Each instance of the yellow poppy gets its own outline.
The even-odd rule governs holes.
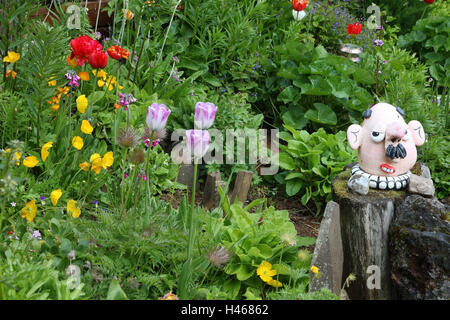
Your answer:
[[[72,67],[76,67],[77,66],[77,62],[75,56],[72,58],[71,59],[71,55],[70,53],[67,57],[66,62],[67,60],[68,65]]]
[[[61,96],[61,94],[67,95],[68,94],[70,89],[66,86],[63,88],[59,87],[57,88],[60,93],[58,96],[59,99]]]
[[[274,287],[278,288],[283,286],[283,284],[281,282],[274,279],[273,279],[269,281],[268,284]]]
[[[317,267],[313,265],[310,269],[312,273],[317,274],[319,271],[318,267]]]
[[[105,169],[113,164],[114,160],[113,153],[114,152],[110,151],[103,156],[102,161],[102,167]]]
[[[19,161],[21,157],[21,153],[19,152],[14,152],[15,159],[16,161],[16,165],[18,166],[20,165],[20,161]]]
[[[32,200],[27,203],[26,203],[25,207],[21,209],[22,213],[22,218],[26,218],[28,221],[32,222],[34,219],[36,215],[37,209],[37,207],[35,203],[35,200]]]
[[[53,142],[47,142],[41,149],[41,157],[44,162],[45,162],[49,154],[49,152],[48,150],[53,146]]]
[[[92,170],[97,174],[99,173],[102,168],[102,158],[100,154],[96,153],[91,155],[90,159],[91,165],[92,163],[91,170]]]
[[[98,77],[103,79],[104,81],[106,78],[107,74],[103,69],[99,70],[94,70],[96,69],[92,70],[92,73]]]
[[[76,136],[72,139],[72,143],[73,147],[79,150],[81,150],[84,144],[83,139],[81,137],[77,136]]]
[[[88,105],[88,101],[85,95],[83,94],[84,95],[80,95],[76,100],[77,105],[77,109],[80,113],[84,114],[86,109]]]
[[[81,209],[77,207],[77,204],[75,200],[72,199],[67,202],[67,209],[68,213],[71,213],[73,218],[77,218],[79,217],[81,213]]]
[[[91,134],[93,130],[93,128],[90,123],[86,120],[83,120],[81,126],[81,131],[86,134]]]
[[[38,163],[39,162],[37,158],[34,156],[27,156],[23,161],[23,165],[29,168],[35,167]]]
[[[62,194],[62,190],[60,189],[56,189],[51,192],[50,198],[53,205],[54,206],[56,206],[57,203]]]
[[[56,112],[57,111],[59,110],[60,106],[59,104],[55,104],[51,106],[51,109]]]
[[[81,170],[86,171],[88,171],[90,169],[91,165],[92,164],[90,164],[86,161],[84,162],[79,165],[81,169]]]
[[[79,76],[81,80],[86,81],[90,80],[90,77],[88,72],[82,71],[84,72],[79,72],[78,75]]]
[[[48,85],[51,86],[56,86],[57,84],[56,80],[52,80],[48,82]]]
[[[260,278],[265,282],[269,283],[272,279],[273,281],[272,277],[277,274],[277,271],[273,269],[272,268],[272,264],[266,261],[265,261],[261,263],[257,270],[257,273]]]
[[[20,54],[12,51],[9,51],[7,56],[3,58],[3,62],[13,63],[17,62],[20,58]]]

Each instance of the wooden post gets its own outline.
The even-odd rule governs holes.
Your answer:
[[[346,290],[350,299],[368,299],[372,300],[379,299],[383,300],[393,298],[391,289],[390,266],[388,247],[388,233],[390,224],[393,217],[395,204],[403,200],[405,196],[405,191],[390,191],[370,189],[368,195],[359,195],[348,190],[347,183],[351,172],[348,168],[334,179],[332,192],[333,200],[339,204],[340,210],[340,217],[341,233],[344,256],[343,275],[342,279],[344,282],[350,273],[354,274],[356,278]]]
[[[205,209],[211,210],[217,207],[220,201],[220,195],[218,191],[218,186],[224,187],[225,182],[221,181],[221,175],[219,171],[215,171],[207,175],[207,177],[203,193],[202,204]]]
[[[234,187],[229,197],[231,203],[234,203],[236,196],[238,200],[239,201],[243,203],[247,200],[248,191],[249,191],[253,176],[253,172],[244,170],[240,170],[237,175],[237,177],[235,181]]]

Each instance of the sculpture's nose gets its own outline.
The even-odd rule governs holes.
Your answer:
[[[394,122],[390,124],[389,124],[386,129],[386,134],[385,139],[386,143],[398,143],[404,137],[407,132],[407,130],[398,122]]]

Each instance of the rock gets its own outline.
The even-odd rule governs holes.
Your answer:
[[[318,236],[312,260],[312,265],[318,267],[321,273],[321,277],[312,276],[310,282],[310,291],[319,291],[324,287],[328,289],[338,296],[340,296],[341,291],[343,260],[343,255],[340,225],[340,218],[339,205],[333,201],[328,202],[322,219]]]
[[[423,177],[424,176],[420,176],[413,174],[411,174],[409,184],[409,191],[410,193],[419,194],[428,197],[433,197],[435,192],[435,190],[432,179]]]
[[[395,213],[395,218],[392,222],[389,232],[389,245],[391,265],[391,275],[393,287],[399,299],[439,299],[450,300],[450,223],[440,218],[445,212],[445,206],[435,199],[428,199],[415,194],[406,198],[404,202],[396,206]]]
[[[425,178],[431,179],[431,173],[429,167],[422,163],[420,165],[421,173],[422,171],[421,175],[424,179]]]
[[[349,179],[347,184],[349,189],[350,189],[361,195],[365,195],[368,194],[369,190],[369,182],[368,178],[360,174],[354,174]]]

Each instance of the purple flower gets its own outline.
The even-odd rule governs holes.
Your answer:
[[[167,120],[171,112],[171,110],[167,108],[167,106],[163,104],[153,103],[152,105],[148,107],[146,117],[146,123],[150,130],[155,131],[161,131],[166,125]]]
[[[388,61],[384,60],[383,59],[382,64],[386,64],[387,62]]]
[[[203,157],[207,151],[209,147],[210,141],[210,133],[206,130],[186,130],[186,141],[188,154],[192,154],[195,159],[199,159]]]
[[[39,231],[40,230],[35,230],[32,235],[32,237],[36,239],[41,237],[41,235]]]
[[[98,201],[97,200],[93,200],[93,204],[97,207],[98,205]]]
[[[376,46],[382,46],[383,45],[383,41],[379,39],[377,39],[372,42],[374,42]]]
[[[207,129],[211,127],[214,121],[216,113],[218,108],[213,103],[207,102],[197,102],[195,108],[195,115],[194,120],[195,128],[198,129]]]
[[[75,71],[71,70],[69,70],[65,75],[66,79],[69,80],[68,86],[72,86],[77,87],[79,86],[78,80],[80,80],[80,78]]]
[[[134,103],[137,101],[132,94],[125,94],[119,93],[119,99],[120,97],[119,105],[123,106],[126,111],[130,103]]]
[[[13,201],[12,203],[11,201],[11,206],[14,207],[16,207],[16,203]]]

